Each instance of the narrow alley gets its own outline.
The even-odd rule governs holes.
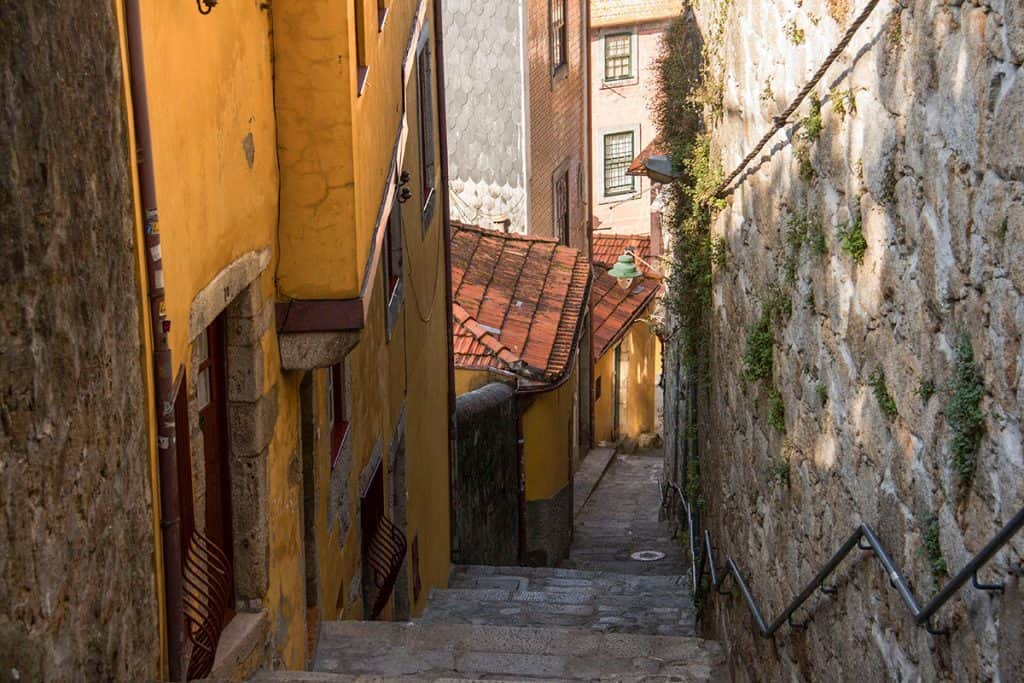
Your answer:
[[[661,453],[648,451],[632,455],[613,454],[613,449],[595,449],[581,465],[583,502],[578,507],[570,556],[560,567],[454,566],[448,588],[432,591],[425,614],[410,623],[335,622],[326,625],[313,666],[317,677],[296,678],[294,673],[259,673],[253,680],[258,683],[310,680],[344,681],[346,676],[368,677],[479,678],[598,680],[724,680],[724,650],[716,643],[696,638],[689,578],[682,550],[668,522],[659,521]],[[630,559],[635,553],[652,553],[650,560]]]
[[[1024,683],[1024,0],[107,0],[75,2],[0,1],[0,658],[0,683],[314,683],[416,680]]]

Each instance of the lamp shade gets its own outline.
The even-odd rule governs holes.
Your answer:
[[[607,273],[615,278],[622,289],[628,289],[636,278],[642,277],[642,273],[636,268],[634,257],[630,251],[626,251],[624,254],[617,258],[617,262]]]

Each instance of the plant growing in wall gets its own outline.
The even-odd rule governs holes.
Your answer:
[[[828,399],[828,393],[827,386],[823,382],[819,382],[815,387],[815,391],[818,401],[820,407],[823,408],[826,406]]]
[[[962,482],[969,484],[972,480],[977,466],[977,455],[985,430],[985,416],[981,409],[981,404],[985,390],[982,376],[973,355],[973,347],[967,334],[961,334],[954,348],[953,374],[950,383],[950,397],[946,407],[946,412],[951,434],[950,450],[954,467]]]
[[[766,468],[766,474],[769,484],[780,484],[784,486],[788,486],[790,481],[790,464],[787,458],[782,456],[772,457]]]
[[[858,215],[849,221],[842,223],[837,226],[837,236],[840,242],[842,249],[852,257],[855,263],[861,264],[867,249],[867,243],[862,230],[862,218]]]
[[[898,410],[895,402],[888,390],[883,369],[879,368],[869,376],[868,383],[872,390],[878,404],[883,413],[890,418],[895,418],[898,414]]]
[[[798,26],[796,20],[792,19],[785,25],[784,30],[785,35],[793,45],[800,45],[804,43],[805,39],[805,33],[803,29]]]
[[[810,146],[805,142],[795,145],[795,156],[798,166],[799,177],[807,182],[813,181],[817,176],[811,157],[811,153]]]
[[[758,319],[748,330],[746,348],[743,357],[744,376],[752,381],[771,379],[773,368],[773,353],[774,341],[771,323],[772,319],[771,311],[767,305],[763,307]]]
[[[831,90],[829,96],[833,112],[843,120],[848,115],[852,115],[856,113],[856,100],[853,88],[841,90],[838,87]]]
[[[727,260],[727,243],[724,237],[717,237],[712,243],[711,248],[711,257],[713,265],[717,269],[721,269],[725,267]]]
[[[822,102],[817,94],[812,93],[809,97],[810,107],[808,115],[800,122],[806,139],[812,142],[818,141],[823,128],[822,113]]]
[[[931,514],[923,519],[921,523],[922,551],[929,565],[934,582],[937,587],[943,578],[948,575],[948,567],[941,550],[939,521],[937,515]]]

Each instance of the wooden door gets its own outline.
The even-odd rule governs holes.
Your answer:
[[[229,595],[234,596],[233,573],[233,550],[230,472],[227,413],[226,370],[224,338],[224,321],[222,313],[207,329],[197,343],[202,344],[205,336],[205,354],[201,345],[197,381],[197,400],[200,425],[202,433],[205,469],[205,520],[206,536],[222,550],[232,570],[232,576]],[[225,623],[234,614],[232,609],[225,616]]]

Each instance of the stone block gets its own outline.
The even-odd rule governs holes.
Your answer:
[[[273,385],[268,392],[252,402],[233,402],[229,404],[230,441],[232,454],[234,458],[247,458],[256,456],[263,452],[273,438],[278,413],[277,398],[277,386]]]

